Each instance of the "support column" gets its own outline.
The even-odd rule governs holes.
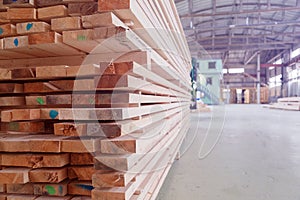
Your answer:
[[[257,55],[257,104],[260,104],[261,103],[260,99],[261,95],[261,77],[260,79],[261,75],[261,59],[260,55],[261,57],[260,51]]]

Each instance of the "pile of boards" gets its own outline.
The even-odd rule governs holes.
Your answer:
[[[276,101],[278,102],[270,105],[265,106],[268,108],[275,109],[285,110],[300,111],[300,97],[289,97],[285,98],[281,98]]]
[[[189,73],[191,66],[190,55],[177,12],[173,0],[150,1],[144,0],[0,0],[0,99],[1,121],[0,146],[0,200],[120,200],[134,200],[155,199],[176,156],[183,139],[189,128],[189,116],[190,92]]]

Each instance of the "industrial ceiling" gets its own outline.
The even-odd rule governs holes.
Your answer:
[[[272,62],[283,54],[298,46],[300,37],[300,0],[175,0],[176,5],[182,22],[192,55],[198,58],[221,58],[226,68],[241,67],[245,67],[249,64],[256,62],[254,58],[258,52],[260,52],[262,64]]]

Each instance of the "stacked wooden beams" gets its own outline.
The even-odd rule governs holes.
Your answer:
[[[143,0],[138,1],[94,0],[2,0],[0,4],[0,107],[1,113],[0,156],[0,199],[14,200],[21,199],[39,200],[46,199],[68,200],[111,199],[121,200],[155,199],[158,192],[178,152],[189,126],[189,83],[190,57],[174,5],[171,0],[155,2]]]
[[[285,110],[300,111],[300,98],[298,97],[288,97],[286,98],[282,98],[278,99],[278,102],[270,105],[265,106],[268,108],[275,109]]]

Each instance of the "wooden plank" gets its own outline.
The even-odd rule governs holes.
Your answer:
[[[62,152],[77,153],[90,153],[98,151],[100,148],[100,139],[83,139],[71,138],[69,139],[65,139],[61,141],[61,150]]]
[[[146,152],[156,143],[163,137],[170,132],[170,131],[182,118],[183,113],[177,113],[171,117],[166,115],[166,119],[160,120],[157,123],[153,122],[150,126],[145,128],[145,133],[135,133],[122,136],[117,138],[111,139],[101,140],[101,153],[110,154],[122,154],[135,153],[142,154]],[[146,140],[145,138],[150,138]]]
[[[29,174],[30,182],[37,183],[58,183],[64,180],[68,177],[67,174],[67,169],[65,168],[55,168],[51,169],[35,169],[29,172]]]
[[[43,51],[50,52],[52,56],[58,55],[62,56],[71,55],[82,55],[82,52],[81,52],[62,43],[62,36],[59,34],[55,32],[44,32],[46,33],[30,34],[28,38],[30,46],[36,48],[41,51]]]
[[[0,83],[0,93],[22,93],[24,90],[24,86],[23,84],[11,83]]]
[[[0,136],[0,151],[9,152],[28,152],[33,153],[37,152],[50,153],[57,153],[61,152],[61,140],[66,139],[66,137],[62,137],[50,135],[3,135],[5,136]]]
[[[73,198],[73,196],[68,196],[70,195],[62,197],[57,197],[45,196],[41,196],[36,198],[35,200],[69,200]]]
[[[91,181],[92,179],[92,177],[96,170],[95,169],[93,165],[91,166],[76,166],[68,167],[68,175],[69,179],[76,179],[82,181]]]
[[[9,8],[7,12],[8,12],[8,19],[12,21],[27,21],[36,20],[37,18],[37,13],[35,8]]]
[[[34,0],[3,0],[3,5],[9,7],[34,7],[35,5],[35,4]]]
[[[82,23],[84,28],[88,28],[103,27],[111,27],[109,26],[116,27],[123,27],[124,25],[124,23],[112,13],[110,12],[106,12],[108,13],[100,13],[91,15],[83,16],[82,17]],[[101,19],[103,20],[98,20]]]
[[[2,121],[1,126],[1,130],[4,130],[8,132],[14,132],[31,133],[41,133],[46,131],[45,127],[45,123],[43,122],[17,122],[3,123]]]
[[[46,98],[47,105],[72,105],[72,96],[70,95],[47,95]]]
[[[54,184],[34,184],[33,189],[34,187],[34,193],[35,195],[52,196],[66,196],[68,193],[68,185],[69,181],[67,180],[60,183]]]
[[[36,1],[36,5],[39,7],[45,7],[59,5],[63,4],[63,0],[50,0],[52,1],[46,0],[34,0]]]
[[[91,191],[92,185],[91,181],[74,181],[68,184],[68,193],[71,195],[82,195],[91,196]]]
[[[63,153],[65,154],[2,154],[2,165],[5,166],[23,167],[36,168],[41,168],[58,167],[62,167],[68,164],[69,164],[69,154]]]
[[[19,109],[17,110],[9,110],[3,111],[1,112],[1,116],[2,122],[23,121],[21,120],[31,120],[40,119],[41,117],[41,111],[38,109]]]
[[[71,30],[77,30],[82,28],[81,25],[81,18],[79,17],[63,17],[65,18],[60,18],[52,19],[51,22],[51,30],[58,32],[66,31]]]
[[[38,12],[38,19],[41,20],[49,21],[54,18],[65,17],[68,15],[67,11],[67,7],[63,5],[56,5],[58,6],[53,6],[41,8],[39,8],[37,12]]]
[[[98,8],[97,2],[88,2],[82,3],[78,2],[80,3],[69,3],[68,6],[68,14],[71,16],[75,16],[90,15],[96,13],[97,13]]]
[[[29,183],[25,184],[7,184],[7,193],[14,194],[28,194],[33,195],[34,193],[33,185]]]
[[[11,24],[3,24],[5,25],[0,25],[0,35],[1,39],[3,37],[13,36],[16,35],[16,29],[15,25]],[[1,19],[1,15],[0,17]]]
[[[16,26],[17,34],[22,35],[34,33],[38,33],[47,32],[50,30],[50,25],[48,23],[42,22],[28,22],[24,23],[17,23]]]
[[[26,101],[26,105],[33,105],[37,106],[42,105],[46,105],[46,96],[27,96],[25,97]]]
[[[22,168],[6,168],[1,170],[0,171],[0,183],[3,184],[25,184],[29,182],[29,175],[30,169]]]
[[[78,196],[71,199],[72,200],[92,200],[91,197],[85,196]]]
[[[10,23],[10,20],[8,18],[8,12],[6,11],[1,11],[0,14],[0,24]]]
[[[37,67],[36,70],[36,77],[38,78],[42,78],[59,77],[66,77],[67,75],[67,70],[68,66],[64,65],[60,65],[58,66],[47,66]]]
[[[86,124],[70,123],[55,123],[54,126],[54,133],[55,135],[66,136],[87,136],[87,126]]]
[[[71,153],[70,156],[70,165],[74,165],[78,166],[85,165],[93,165],[94,163],[94,156],[90,153]]]
[[[31,195],[19,195],[15,194],[17,195],[9,195],[7,196],[7,200],[36,200],[37,198],[37,196]]]
[[[0,107],[5,106],[12,106],[25,105],[25,98],[23,97],[0,97]]]

